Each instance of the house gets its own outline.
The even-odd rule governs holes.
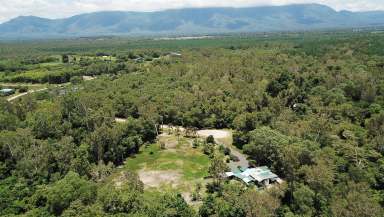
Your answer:
[[[238,168],[240,169],[236,171],[226,172],[225,174],[227,178],[232,179],[236,179],[240,180],[246,184],[248,185],[253,183],[260,186],[264,186],[268,187],[271,183],[281,183],[282,181],[278,176],[270,171],[268,167],[264,166],[263,167],[249,168]]]
[[[3,96],[7,96],[11,95],[15,93],[15,90],[14,89],[10,89],[4,88],[6,89],[1,89],[0,91],[0,95]]]

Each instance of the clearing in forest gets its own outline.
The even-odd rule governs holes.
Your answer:
[[[196,138],[186,137],[188,130],[181,127],[163,125],[161,128],[163,133],[158,136],[157,143],[144,146],[140,149],[139,153],[127,159],[123,167],[118,170],[119,172],[128,171],[136,172],[143,183],[146,189],[151,189],[155,191],[162,189],[174,190],[178,192],[182,192],[183,196],[189,204],[193,204],[197,201],[192,201],[192,195],[196,190],[198,185],[203,187],[207,183],[209,174],[208,169],[211,163],[209,156],[203,153],[203,146],[193,147],[194,139],[202,140],[211,135],[215,138],[216,143],[221,144],[231,149],[231,153],[240,160],[236,162],[232,161],[228,163],[228,167],[248,166],[248,162],[245,155],[232,146],[232,132],[228,130],[209,129],[205,130],[199,130],[195,132]],[[125,122],[125,119],[116,119],[116,122],[121,123]],[[117,179],[116,185],[121,184],[124,180]],[[204,193],[204,188],[199,191]]]
[[[210,158],[202,152],[201,147],[197,148],[192,148],[192,142],[188,139],[181,136],[167,135],[163,134],[159,136],[159,143],[149,145],[141,148],[140,152],[133,157],[128,158],[125,163],[123,170],[134,171],[138,173],[146,188],[154,188],[169,184],[174,189],[185,191],[191,190],[191,184],[204,182],[204,178],[208,176],[208,168],[210,164]]]

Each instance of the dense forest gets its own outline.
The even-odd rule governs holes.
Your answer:
[[[182,217],[199,216],[240,217],[272,216],[377,217],[384,215],[384,34],[375,32],[331,32],[260,35],[242,35],[190,40],[140,40],[119,38],[91,39],[39,42],[4,42],[0,45],[0,86],[6,87],[10,82],[21,85],[49,83],[62,85],[52,86],[45,91],[33,93],[10,102],[4,97],[0,98],[0,216],[143,216]],[[135,172],[125,171],[125,183],[118,187],[108,182],[108,177],[127,159],[135,157],[142,147],[155,143],[161,123],[199,129],[233,129],[233,144],[248,155],[253,165],[267,166],[286,181],[281,187],[259,190],[239,183],[220,180],[209,182],[198,206],[189,205],[179,192],[166,189],[155,191],[147,190]],[[96,76],[93,81],[84,81],[81,76]],[[220,165],[220,158],[212,157],[212,164]],[[114,118],[124,118],[126,122],[118,124]]]

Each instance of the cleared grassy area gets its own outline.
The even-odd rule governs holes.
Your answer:
[[[59,66],[63,65],[63,63],[59,61],[55,62],[43,63],[39,64],[41,68],[42,67],[48,67],[55,66]]]
[[[7,96],[0,96],[1,97],[5,98],[9,98],[18,95],[23,93],[21,91],[20,93],[20,88],[24,87],[25,89],[26,87],[27,91],[33,91],[49,87],[49,85],[45,84],[37,84],[19,83],[4,83],[0,82],[0,88],[10,88],[15,89],[15,93],[11,95]]]
[[[175,149],[169,150],[161,150],[158,144],[154,144],[142,148],[139,154],[132,158],[128,158],[125,164],[125,169],[134,171],[138,171],[143,169],[148,170],[177,170],[181,172],[184,180],[192,180],[204,178],[208,175],[208,168],[210,163],[210,159],[202,153],[200,149],[186,148],[185,149],[184,144],[179,146]]]
[[[166,192],[181,193],[185,200],[192,206],[196,208],[201,205],[201,201],[192,201],[192,193],[196,191],[198,184],[201,188],[198,193],[202,196],[206,194],[205,186],[210,179],[208,178],[208,169],[210,165],[210,159],[207,155],[203,154],[202,147],[192,148],[192,139],[186,138],[182,136],[168,135],[162,135],[158,137],[158,143],[143,146],[139,152],[134,156],[127,158],[123,166],[115,169],[105,182],[113,182],[117,187],[125,180],[121,178],[124,171],[136,172],[145,185],[146,191],[146,196],[150,197],[160,192]],[[162,150],[160,143],[164,144]]]
[[[11,88],[15,88],[17,89],[21,87],[27,87],[29,91],[30,90],[34,90],[39,89],[50,86],[47,84],[39,84],[23,83],[6,83],[0,82],[0,87]]]
[[[77,75],[75,69],[71,66],[73,68],[66,68],[59,64],[55,65],[53,62],[53,65],[42,67],[36,68],[29,70],[21,71],[12,73],[5,75],[7,74],[0,75],[0,82],[7,83],[32,83],[36,84],[49,83],[63,83],[61,80],[69,81],[68,77]]]
[[[113,56],[99,56],[83,55],[69,55],[70,61],[73,62],[78,62],[82,59],[91,60],[108,61],[116,62],[117,58]]]

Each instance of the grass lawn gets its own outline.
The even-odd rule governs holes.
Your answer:
[[[186,148],[182,146],[178,146],[176,149],[168,150],[161,150],[158,144],[152,144],[148,146],[141,149],[140,153],[133,157],[128,158],[125,164],[125,169],[134,171],[138,171],[143,169],[148,170],[177,170],[181,172],[184,180],[191,180],[205,178],[208,174],[208,169],[210,162],[208,156],[204,155],[200,149],[194,149],[190,147]]]
[[[47,67],[56,66],[60,66],[64,64],[60,61],[58,61],[56,62],[42,63],[39,64],[41,68],[42,67]]]
[[[157,192],[166,192],[181,193],[186,201],[194,207],[198,207],[202,201],[191,201],[192,194],[196,189],[198,183],[202,187],[199,194],[204,195],[206,190],[205,187],[209,179],[205,179],[208,175],[208,169],[210,165],[210,159],[207,155],[203,154],[202,147],[192,148],[192,140],[180,136],[179,140],[175,135],[159,136],[159,141],[165,143],[165,149],[161,149],[159,143],[152,144],[142,147],[139,153],[134,156],[128,157],[125,162],[123,167],[115,169],[114,173],[105,181],[118,183],[122,181],[119,178],[124,171],[130,171],[137,172],[147,189],[146,194],[149,197]]]

